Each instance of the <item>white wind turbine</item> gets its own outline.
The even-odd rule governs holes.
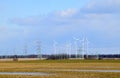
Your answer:
[[[72,38],[76,41],[74,43],[75,47],[75,51],[76,57],[77,59],[78,53],[78,41],[79,41],[81,40],[75,37]]]
[[[88,50],[89,45],[88,47],[89,42],[87,38],[85,38],[85,42],[86,52],[86,56],[88,59],[88,53],[89,55]]]
[[[70,58],[71,58],[71,45],[73,45],[69,42],[70,43],[66,43],[65,50],[67,54],[67,57]]]
[[[82,41],[81,39],[82,45],[82,57],[84,60],[84,56],[86,53],[86,58],[88,58],[88,46],[89,42],[88,39],[83,37]]]
[[[69,43],[69,54],[68,52],[69,58],[71,58],[71,55],[72,45],[73,44]]]

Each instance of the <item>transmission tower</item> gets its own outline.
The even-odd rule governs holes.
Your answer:
[[[41,47],[41,42],[40,41],[36,41],[37,51],[38,57],[41,61],[42,58]]]
[[[28,51],[27,49],[28,47],[26,43],[23,48],[24,54],[27,55]]]
[[[53,44],[54,53],[53,53],[56,57],[57,53],[57,44],[58,44],[55,40]]]

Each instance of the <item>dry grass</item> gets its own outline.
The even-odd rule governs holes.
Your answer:
[[[120,70],[120,63],[0,63],[0,71],[31,71],[29,72],[36,71],[50,71],[58,69],[60,70],[65,69],[93,69],[91,70],[95,69],[99,69],[112,70]]]
[[[31,76],[15,75],[0,75],[0,78],[120,78],[120,73],[101,73],[97,72],[99,73],[91,72],[77,72],[63,71],[61,70],[68,69],[93,69],[91,70],[96,69],[94,70],[98,69],[103,70],[103,69],[108,70],[120,70],[120,63],[119,61],[115,62],[105,61],[101,62],[103,61],[97,62],[99,61],[91,61],[91,62],[89,61],[85,62],[81,61],[77,62],[73,62],[73,59],[70,63],[70,61],[68,62],[64,61],[60,62],[56,61],[28,61],[12,62],[5,61],[1,62],[0,63],[0,71],[3,72],[9,72],[7,71],[12,72],[46,72],[53,73],[56,75],[46,76]]]

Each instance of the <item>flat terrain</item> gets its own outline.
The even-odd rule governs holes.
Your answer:
[[[120,60],[23,60],[25,61],[21,60],[23,61],[0,61],[0,72],[45,72],[53,75],[43,76],[36,76],[28,75],[30,76],[26,75],[0,75],[0,78],[120,78],[120,72],[95,72],[83,71],[85,72],[72,71],[73,70],[120,70]],[[71,71],[68,71],[69,70]]]

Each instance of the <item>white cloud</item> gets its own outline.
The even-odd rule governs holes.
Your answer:
[[[19,25],[30,26],[34,26],[32,27],[38,26],[34,29],[35,28],[31,28],[31,30],[38,30],[38,32],[43,33],[47,35],[54,36],[65,35],[66,33],[69,34],[72,32],[76,33],[80,32],[84,32],[90,34],[92,33],[90,32],[95,32],[104,37],[108,37],[111,38],[115,37],[119,37],[120,29],[120,24],[119,22],[120,18],[120,14],[117,12],[120,12],[119,7],[120,9],[120,1],[118,0],[99,0],[101,1],[96,0],[92,0],[92,2],[88,3],[86,6],[81,9],[77,10],[73,9],[69,9],[62,11],[52,13],[45,16],[41,16],[41,15],[25,18],[18,18],[11,21],[14,23]]]
[[[1,24],[0,29],[0,42],[7,40],[8,42],[8,40],[16,38],[16,39],[21,37],[22,38],[24,34],[23,29],[21,27],[7,26],[4,25],[3,27]]]
[[[102,14],[107,13],[120,13],[120,8],[119,10],[120,4],[120,0],[92,0],[91,2],[86,5],[86,6],[81,9],[82,12],[87,13],[104,13]]]
[[[4,32],[6,29],[6,27],[4,26],[0,26],[0,32]]]
[[[77,10],[73,9],[66,9],[68,10],[64,10],[62,11],[56,12],[57,15],[63,17],[68,17],[72,16],[77,13]]]

